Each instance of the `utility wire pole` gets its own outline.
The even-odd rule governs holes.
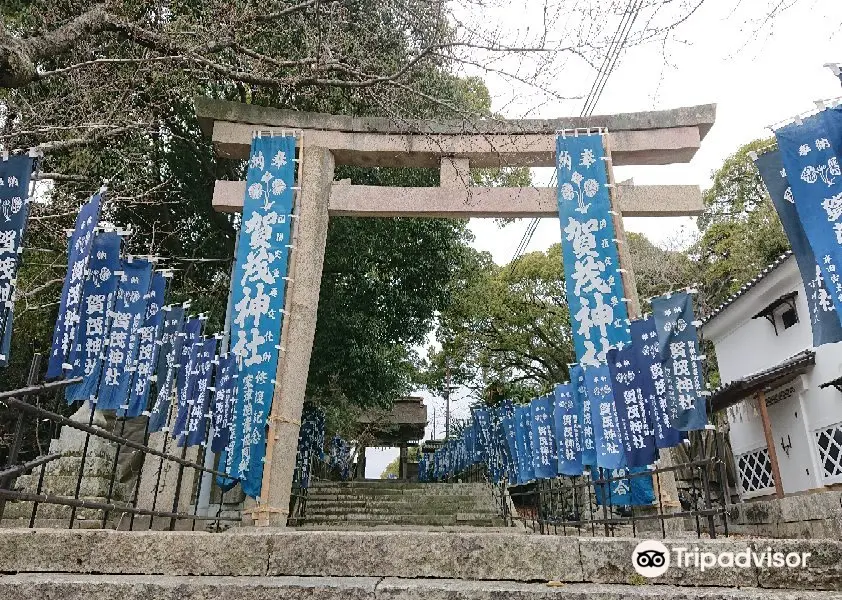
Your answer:
[[[450,405],[450,375],[449,362],[446,360],[446,382],[444,395],[446,402],[445,429],[445,439],[450,439],[450,412],[451,414]]]

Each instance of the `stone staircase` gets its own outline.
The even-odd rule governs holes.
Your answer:
[[[480,483],[412,483],[393,480],[370,480],[346,482],[314,482],[308,492],[304,522],[299,528],[305,529],[414,528],[484,527],[502,527],[506,524],[501,517],[490,486]]]
[[[839,600],[842,596],[842,542],[831,540],[666,540],[667,548],[688,547],[715,553],[771,549],[777,552],[811,552],[811,560],[805,570],[752,565],[745,568],[671,566],[661,578],[647,580],[634,572],[630,556],[639,540],[627,538],[580,538],[480,530],[451,532],[397,531],[306,531],[236,528],[224,533],[88,530],[0,530],[0,593],[5,600],[42,599],[84,600],[204,600],[220,598],[236,600],[694,600]]]

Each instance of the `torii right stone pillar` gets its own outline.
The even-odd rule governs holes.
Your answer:
[[[603,140],[607,162],[607,173],[610,190],[611,205],[616,236],[619,241],[618,250],[620,265],[624,270],[622,274],[625,294],[629,301],[627,305],[628,315],[631,320],[641,317],[641,310],[630,250],[624,228],[623,217],[616,193],[617,188],[614,176],[611,149],[608,136],[604,136]],[[658,508],[662,507],[664,513],[674,513],[680,506],[675,471],[670,470],[659,473],[653,477],[653,482]],[[665,469],[674,466],[672,449],[666,448],[659,450],[658,468]],[[662,520],[663,533],[675,533],[683,530],[683,520],[676,518]],[[658,522],[654,520],[648,524],[644,520],[642,530],[647,531],[647,524],[650,528],[657,526]],[[657,509],[653,506],[643,510],[645,512],[655,513]]]
[[[279,360],[269,424],[267,452],[260,500],[252,514],[256,526],[286,526],[298,444],[300,425],[316,324],[323,264],[328,227],[328,208],[334,173],[334,157],[328,149],[306,146],[299,154],[302,161],[297,205],[298,221],[293,224],[294,244],[285,307],[286,313],[281,343],[284,348]]]

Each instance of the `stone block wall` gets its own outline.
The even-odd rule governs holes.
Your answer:
[[[842,535],[842,491],[831,490],[790,496],[780,499],[759,500],[731,505],[728,511],[729,528],[732,533],[764,537],[798,539],[839,539]]]

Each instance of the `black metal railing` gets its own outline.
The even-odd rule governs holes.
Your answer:
[[[205,446],[208,442],[209,424],[206,428],[204,440],[195,452],[197,460],[189,460],[186,445],[175,454],[168,451],[168,446],[175,443],[169,432],[164,430],[161,449],[151,447],[147,420],[141,441],[126,436],[126,420],[113,416],[113,430],[96,424],[93,409],[86,421],[80,422],[56,412],[63,404],[62,396],[66,387],[81,380],[70,380],[32,385],[0,394],[0,408],[9,412],[14,423],[5,463],[0,469],[0,527],[85,527],[137,529],[195,529],[198,522],[217,532],[223,524],[240,521],[240,516],[223,516],[221,498],[215,514],[200,514],[199,505],[204,486],[214,485],[214,478],[225,478],[225,473],[204,465]],[[31,442],[33,429],[36,437],[60,438],[62,431],[74,431],[85,437],[80,449],[44,452],[41,443]],[[166,502],[160,493],[164,471],[177,470],[171,502]],[[128,477],[117,467],[127,451],[139,467],[129,470]],[[151,498],[140,502],[140,491],[143,484],[152,488]],[[182,482],[191,470],[194,476],[191,490],[182,490]],[[91,451],[92,440],[101,440],[100,451],[96,456]],[[91,512],[82,518],[78,512],[83,509]],[[119,486],[123,493],[116,494]]]
[[[722,459],[717,455],[638,472],[597,470],[577,477],[558,477],[551,479],[539,479],[524,485],[512,485],[504,479],[491,487],[500,515],[508,526],[522,526],[536,533],[561,535],[674,537],[694,533],[698,537],[728,536],[727,507],[727,486],[721,486],[722,477],[726,477]],[[615,502],[615,498],[628,497],[633,484],[642,482],[642,478],[651,478],[653,502]],[[489,482],[486,464],[475,464],[464,471],[446,478],[444,482]],[[676,480],[676,487],[673,491],[666,483]],[[624,488],[626,494],[618,494],[619,488]]]
[[[510,524],[519,523],[536,533],[566,535],[653,537],[665,538],[694,532],[697,537],[707,536],[714,538],[728,534],[724,496],[712,492],[709,478],[704,475],[705,471],[716,466],[716,459],[705,459],[636,473],[625,472],[609,476],[607,470],[599,469],[595,476],[565,477],[538,481],[522,486],[507,486],[506,490],[514,508],[514,514],[510,508],[504,515]],[[635,479],[651,478],[655,498],[653,503],[615,503],[617,487],[629,490],[635,483]],[[674,475],[679,470],[695,472],[700,478],[692,480],[693,496],[675,498],[668,495],[663,485],[666,473]]]

